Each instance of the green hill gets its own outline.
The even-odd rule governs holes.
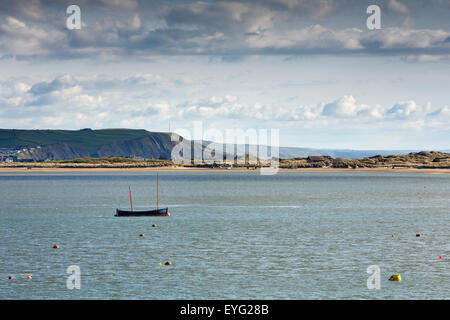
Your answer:
[[[85,129],[73,131],[74,130],[27,130],[5,129],[0,129],[0,147],[5,148],[13,148],[17,149],[24,148],[30,148],[40,146],[45,146],[60,143],[66,143],[84,149],[91,154],[95,153],[100,147],[115,142],[139,139],[152,134],[145,130],[117,129],[107,129],[97,130]]]
[[[174,145],[168,133],[150,132],[145,130],[123,129],[111,129],[93,130],[89,129],[75,130],[30,130],[0,129],[0,148],[16,149],[27,149],[19,153],[18,158],[22,160],[26,159],[40,161],[48,159],[53,160],[64,160],[85,157],[110,157],[114,156],[125,157],[136,156],[140,157],[157,159],[162,158],[170,158],[170,153]]]
[[[65,160],[81,158],[136,157],[156,159],[170,159],[172,149],[176,143],[172,141],[169,133],[151,132],[141,129],[107,129],[93,130],[89,129],[73,130],[34,130],[0,129],[0,149],[23,150],[19,153],[5,153],[0,150],[0,161],[12,154],[19,160],[29,161],[58,160]],[[359,159],[378,155],[407,154],[411,152],[406,150],[399,151],[387,150],[348,150],[316,149],[285,147],[279,147],[280,158],[291,158],[306,157],[314,155],[330,156],[334,158],[341,158]],[[224,150],[233,150],[229,153],[234,153],[234,147],[225,146]],[[186,139],[184,143],[189,143]]]

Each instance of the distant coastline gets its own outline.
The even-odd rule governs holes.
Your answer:
[[[0,166],[0,173],[30,173],[34,172],[39,173],[50,173],[54,172],[61,173],[84,172],[169,172],[250,172],[259,173],[259,169],[235,168],[229,170],[222,168],[188,167],[178,166],[150,167],[138,167],[118,168],[94,167],[88,168],[84,167],[74,168],[50,167],[37,167],[30,169],[26,167],[12,167]],[[439,168],[434,169],[402,168],[394,168],[380,167],[378,168],[298,168],[294,169],[286,168],[279,168],[277,172],[296,172],[300,173],[305,172],[325,172],[329,173],[340,172],[358,172],[389,173],[414,173],[437,174],[450,174],[450,168],[445,169]]]
[[[202,154],[207,157],[219,147],[227,157],[242,157],[247,154],[251,157],[267,158],[267,156],[258,155],[256,145],[245,144],[240,145],[215,143],[201,140],[191,141],[171,132],[152,132],[140,129],[94,129],[87,128],[79,130],[38,130],[0,129],[0,162],[10,161],[19,162],[38,162],[79,159],[120,158],[130,160],[144,161],[165,160],[171,159],[173,148],[181,142],[187,146],[191,146],[193,155]],[[371,158],[376,156],[405,155],[412,153],[419,153],[420,150],[363,150],[341,149],[323,149],[299,147],[287,147],[279,146],[275,153],[280,159],[298,159],[313,156],[320,156],[338,159],[356,159]],[[263,154],[273,154],[269,145]],[[437,151],[444,153],[450,151],[445,148]]]
[[[334,158],[327,156],[312,156],[297,158],[281,159],[269,159],[263,160],[247,155],[229,160],[219,160],[184,159],[181,163],[166,159],[149,159],[145,161],[119,157],[95,158],[82,158],[67,160],[62,160],[23,162],[0,162],[0,169],[8,171],[17,170],[49,170],[53,171],[57,169],[70,170],[97,170],[101,169],[120,170],[165,170],[169,171],[178,170],[214,170],[232,170],[255,171],[264,167],[275,167],[281,170],[291,171],[296,170],[310,170],[318,171],[319,169],[335,171],[340,170],[351,170],[390,171],[397,170],[404,171],[408,169],[415,171],[431,170],[435,172],[439,170],[444,171],[450,170],[450,153],[421,151],[423,152],[386,156],[380,155],[358,159]]]

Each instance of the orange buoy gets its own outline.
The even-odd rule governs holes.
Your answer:
[[[152,227],[157,227],[157,225],[155,224],[153,224]]]
[[[52,247],[55,249],[61,248],[60,247],[60,246],[56,244]]]
[[[32,277],[31,276],[27,276],[26,279],[32,279]]]
[[[143,237],[144,237],[144,233],[142,233],[138,236]]]
[[[416,234],[416,237],[421,237],[422,235],[423,234],[420,233]]]
[[[167,265],[172,265],[172,262],[170,261],[168,261],[164,264]]]
[[[170,216],[170,213],[168,212],[167,211],[166,216]]]

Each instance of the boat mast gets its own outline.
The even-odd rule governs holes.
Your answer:
[[[132,195],[131,191],[131,187],[129,185],[129,189],[130,203],[131,211],[133,211]]]
[[[159,173],[157,173],[157,189],[156,187],[157,193],[157,202],[156,209],[160,208],[159,207]]]

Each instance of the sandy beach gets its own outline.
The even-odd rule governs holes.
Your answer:
[[[191,167],[167,166],[169,167],[156,167],[134,168],[35,168],[29,169],[25,167],[0,167],[0,173],[31,173],[35,172],[44,173],[59,172],[57,173],[88,172],[170,172],[252,172],[259,173],[259,170],[240,168],[234,168],[230,170],[226,169],[219,169]],[[359,168],[355,169],[347,168],[309,168],[287,169],[282,168],[277,171],[280,172],[359,172],[378,172],[401,173],[414,173],[437,174],[450,174],[450,169],[427,169],[405,168]]]

